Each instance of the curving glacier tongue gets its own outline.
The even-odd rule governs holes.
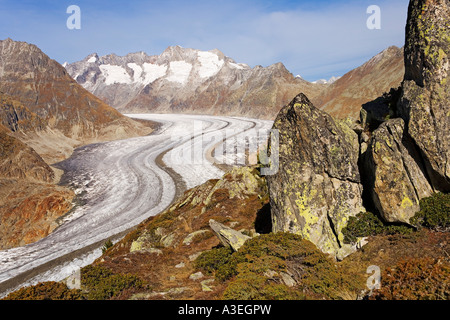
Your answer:
[[[22,247],[0,251],[0,295],[4,295],[10,291],[22,286],[44,281],[59,281],[67,277],[76,269],[91,263],[102,254],[100,248],[106,239],[118,239],[128,230],[147,218],[161,212],[171,204],[180,189],[193,187],[213,178],[220,178],[224,173],[208,158],[214,146],[227,141],[226,131],[232,131],[235,135],[244,132],[256,127],[270,130],[271,122],[244,118],[180,115],[147,115],[132,115],[141,119],[149,119],[162,123],[157,133],[148,136],[90,145],[77,149],[71,158],[58,165],[66,171],[61,182],[72,186],[76,190],[80,204],[61,221],[60,227],[47,237],[35,243]],[[201,126],[200,135],[203,139],[195,139],[197,131],[188,132],[196,126]],[[181,161],[178,156],[181,151],[189,155],[190,161]],[[176,182],[173,172],[182,180]]]

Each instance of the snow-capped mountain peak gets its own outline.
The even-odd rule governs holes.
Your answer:
[[[323,79],[317,80],[312,82],[312,83],[317,84],[331,84],[335,82],[336,81],[342,77],[340,77],[332,76],[329,80]]]
[[[159,55],[150,56],[142,52],[132,53],[122,56],[111,54],[104,56],[99,56],[95,53],[78,62],[67,65],[66,70],[82,86],[119,110],[126,112],[170,111],[191,110],[201,108],[228,108],[249,110],[249,106],[256,104],[258,113],[267,112],[273,113],[275,109],[287,103],[300,91],[305,91],[305,83],[299,83],[281,62],[267,67],[257,66],[253,68],[243,63],[238,63],[217,49],[204,51],[176,46],[170,46]]]

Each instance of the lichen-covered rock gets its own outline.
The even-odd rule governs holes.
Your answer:
[[[155,243],[154,238],[155,237],[150,234],[146,233],[142,234],[139,238],[132,242],[130,249],[130,253],[143,251],[148,252],[160,254],[162,254],[162,251],[158,249],[154,248]]]
[[[188,245],[189,245],[194,241],[195,237],[203,235],[206,233],[211,232],[208,230],[200,230],[190,233],[188,236],[187,235],[183,241],[183,244]]]
[[[398,112],[405,121],[408,134],[421,150],[427,173],[434,188],[446,192],[450,192],[450,81],[448,73],[450,64],[450,4],[448,0],[411,0],[409,8],[408,19],[406,30],[405,59],[405,74],[401,97],[398,104]]]
[[[251,195],[260,194],[265,193],[267,187],[264,178],[260,176],[255,168],[247,167],[236,167],[231,170],[224,175],[222,179],[218,180],[214,187],[210,192],[204,202],[205,206],[209,204],[213,195],[217,190],[222,189],[227,189],[229,194],[229,198],[231,199],[235,198],[242,199],[246,198]]]
[[[341,230],[345,227],[349,217],[365,210],[362,204],[362,189],[358,167],[359,147],[357,134],[343,122],[336,123],[331,116],[315,108],[305,95],[300,94],[287,106],[281,110],[274,123],[273,129],[279,130],[279,173],[267,177],[271,204],[273,232],[284,231],[298,234],[317,245],[322,251],[335,255],[343,244],[343,236]]]
[[[428,181],[424,173],[421,163],[414,160],[420,158],[419,153],[410,139],[404,135],[405,124],[403,120],[399,118],[384,122],[374,133],[369,147],[364,158],[366,167],[368,168],[370,184],[369,188],[373,202],[385,221],[390,222],[399,222],[408,223],[410,218],[420,209],[419,200],[432,194],[433,190]]]
[[[230,228],[212,219],[209,222],[210,226],[214,233],[216,235],[223,245],[231,248],[236,251],[248,240],[252,238],[240,232]]]

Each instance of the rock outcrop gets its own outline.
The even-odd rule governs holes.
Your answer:
[[[404,52],[405,70],[404,79],[400,88],[364,106],[365,121],[373,128],[379,126],[373,133],[367,151],[363,156],[364,173],[367,178],[365,188],[371,196],[373,208],[388,222],[409,223],[410,218],[419,210],[419,200],[430,195],[435,191],[450,192],[450,87],[447,81],[450,64],[449,60],[450,48],[450,6],[448,1],[438,1],[412,0],[409,5],[408,20],[406,28],[406,40]]]
[[[405,73],[400,100],[398,104],[398,113],[405,121],[408,134],[419,148],[426,168],[426,172],[434,188],[446,192],[450,192],[450,81],[448,72],[450,67],[450,4],[448,0],[412,0],[409,5],[408,20],[406,28],[405,61]]]
[[[252,238],[242,233],[224,225],[218,222],[213,219],[209,220],[209,224],[214,233],[220,241],[225,247],[231,247],[234,251],[238,251],[247,240]]]
[[[370,194],[374,205],[386,222],[398,222],[409,223],[409,219],[420,209],[419,204],[419,200],[432,194],[433,190],[428,181],[424,172],[424,166],[416,159],[420,159],[420,155],[414,144],[409,137],[405,135],[405,127],[404,122],[400,117],[383,123],[378,129],[374,131],[370,146],[363,157],[364,169],[369,173],[368,182],[366,186]]]
[[[343,236],[341,231],[346,225],[348,218],[365,210],[362,203],[362,188],[358,167],[359,147],[357,134],[343,122],[335,122],[330,115],[314,107],[305,95],[300,94],[288,105],[281,110],[274,123],[273,129],[279,130],[279,173],[267,177],[271,204],[273,232],[284,231],[298,234],[314,243],[325,253],[337,254],[343,246]]]

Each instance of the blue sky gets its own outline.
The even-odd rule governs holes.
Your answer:
[[[105,0],[90,1],[78,0],[0,0],[0,39],[10,38],[35,44],[51,57],[61,63],[78,61],[94,52],[103,55],[112,53],[123,55],[132,52],[143,51],[151,55],[160,54],[169,46],[175,45],[204,50],[219,49],[226,55],[241,63],[246,63],[253,67],[257,65],[267,66],[281,61],[294,75],[300,74],[309,81],[341,75],[360,65],[389,46],[394,45],[401,47],[404,43],[404,33],[409,0],[332,1],[320,0],[205,0],[192,1],[170,0],[133,0],[127,1]],[[81,30],[69,30],[65,24],[70,15],[65,12],[69,5],[78,5],[81,10]],[[370,16],[366,11],[369,5],[378,5],[381,10],[381,30],[369,30],[365,23]]]

